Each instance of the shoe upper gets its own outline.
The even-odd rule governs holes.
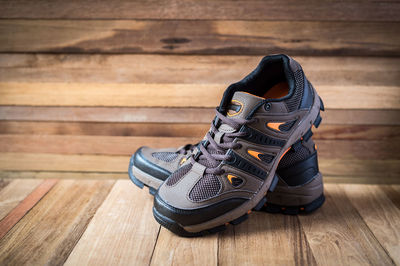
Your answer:
[[[274,174],[279,161],[292,144],[299,139],[311,126],[312,122],[305,124],[305,119],[317,97],[312,86],[307,80],[299,64],[286,55],[275,55],[263,58],[258,67],[241,81],[230,85],[224,94],[208,133],[203,141],[199,145],[198,151],[194,154],[162,184],[156,195],[154,205],[158,212],[184,225],[196,224],[233,209],[254,197],[262,188],[268,177]]]
[[[169,175],[178,169],[190,156],[194,146],[192,145],[186,145],[176,149],[172,148],[160,149],[154,149],[147,147],[142,147],[138,149],[135,153],[133,157],[133,163],[136,167],[145,172],[161,180],[167,179]]]

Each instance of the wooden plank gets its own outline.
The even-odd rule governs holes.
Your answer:
[[[120,55],[98,54],[94,55],[54,54],[0,54],[0,81],[5,82],[11,82],[44,83],[48,82],[59,83],[159,83],[200,84],[225,84],[223,88],[241,79],[256,67],[262,56],[226,56],[150,55],[132,55],[126,54]],[[317,89],[324,85],[347,86],[400,86],[400,57],[318,57],[314,56],[300,57],[294,57],[302,66],[309,79]]]
[[[201,1],[192,0],[171,2],[166,0],[150,1],[115,1],[111,3],[106,1],[90,1],[83,6],[77,1],[54,1],[42,0],[33,2],[2,0],[0,3],[2,7],[0,18],[61,19],[136,19],[187,19],[191,20],[208,19],[251,20],[286,20],[327,21],[399,21],[400,8],[398,2],[394,1],[377,2],[371,1],[348,1],[344,2],[338,1],[321,2],[312,0],[304,1],[300,5],[294,0],[279,1],[275,0],[263,1],[213,1],[209,0]]]
[[[61,121],[65,122],[69,121],[78,122],[117,122],[130,123],[134,122],[149,123],[184,123],[197,124],[199,123],[210,124],[215,115],[215,108],[116,108],[94,107],[41,107],[19,106],[0,106],[0,120],[7,121],[13,120],[18,121]],[[400,110],[357,110],[329,109],[322,113],[323,121],[323,125],[335,124],[336,125],[400,125]]]
[[[3,219],[0,222],[0,239],[6,235],[12,227],[16,225],[20,220],[25,215],[47,194],[58,181],[54,179],[48,179],[43,182],[36,188],[19,204]]]
[[[0,52],[52,52],[75,53],[132,53],[136,54],[149,53],[178,54],[234,54],[232,55],[255,54],[262,55],[280,52],[296,55],[375,55],[396,56],[400,55],[400,45],[399,24],[395,22],[350,22],[270,21],[239,21],[215,20],[209,21],[165,20],[1,20],[0,25]]]
[[[15,265],[28,264],[42,265],[47,264],[55,265],[63,264],[66,259],[86,228],[97,209],[101,204],[113,185],[114,181],[93,181],[81,180],[77,181],[63,180],[58,183],[47,195],[8,232],[0,241],[0,260],[1,264]]]
[[[300,224],[297,216],[286,216],[259,212],[257,213],[251,213],[250,218],[245,222],[237,226],[229,228],[228,230],[220,234],[218,259],[220,265],[315,265],[316,262]]]
[[[97,172],[126,173],[129,162],[129,156],[93,155],[59,154],[37,153],[0,153],[0,170],[9,171],[50,171],[73,172]],[[400,177],[400,165],[399,160],[383,160],[333,159],[325,159],[319,161],[320,171],[326,176],[336,177],[347,176],[351,176],[355,178],[381,178],[387,180]]]
[[[211,235],[199,238],[183,238],[176,235],[164,228],[161,228],[153,254],[150,265],[200,265],[198,266],[207,265],[219,265],[218,252],[218,234]]]
[[[379,186],[365,185],[344,185],[343,187],[347,196],[376,238],[389,255],[398,266],[400,263],[400,211],[386,195],[384,191]]]
[[[368,227],[362,218],[354,208],[342,188],[337,185],[326,185],[326,193],[327,199],[323,207],[312,215],[299,216],[300,222],[315,258],[317,264],[325,265],[334,263],[336,265],[363,265],[367,264],[378,265],[392,265],[393,261],[387,254]]]
[[[103,180],[120,179],[125,179],[128,177],[127,173],[120,173],[98,172],[100,173],[92,172],[71,172],[49,171],[0,171],[0,178],[7,178],[8,180],[17,179],[47,179],[51,178],[64,179],[99,179]]]
[[[222,84],[92,84],[70,83],[0,83],[0,105],[63,106],[98,106],[121,107],[213,107],[218,106],[226,86]],[[324,101],[325,108],[346,109],[400,109],[400,86],[353,86],[349,87],[341,86],[319,86],[318,93]],[[346,97],[338,97],[338,95],[346,95]]]
[[[399,210],[400,208],[400,186],[396,185],[383,185],[379,187],[384,191],[386,195]]]
[[[203,138],[179,137],[156,137],[100,136],[82,136],[60,135],[0,135],[0,152],[43,153],[68,154],[93,154],[116,155],[130,155],[141,146],[150,146],[156,148],[177,147],[190,143],[195,144]],[[334,159],[338,158],[345,159],[378,159],[383,160],[388,159],[395,160],[399,160],[400,156],[397,151],[400,149],[400,141],[376,140],[316,140],[317,147],[319,152],[319,157],[323,159]]]
[[[44,181],[40,179],[26,179],[24,180],[14,180],[10,182],[7,186],[0,191],[0,220],[1,220],[34,190],[35,190],[37,186]]]
[[[210,128],[210,124],[186,124],[164,123],[116,123],[82,122],[44,122],[14,121],[0,121],[0,134],[39,135],[67,135],[102,136],[122,136],[175,137],[184,137],[203,138],[205,134]],[[352,125],[326,125],[324,120],[323,126],[314,131],[313,140],[381,140],[400,141],[400,126],[374,126]]]
[[[108,196],[91,221],[87,229],[66,261],[66,265],[125,265],[136,264],[141,265],[148,264],[157,238],[160,227],[153,217],[152,212],[152,198],[148,193],[144,193],[137,188],[127,180],[119,180],[115,185]]]

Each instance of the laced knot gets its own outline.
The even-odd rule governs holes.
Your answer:
[[[233,129],[232,132],[222,132],[218,129],[214,123],[214,120],[211,124],[211,127],[209,131],[206,135],[206,142],[201,142],[199,146],[200,154],[196,159],[192,155],[190,159],[192,164],[196,161],[206,167],[205,173],[210,174],[222,174],[225,172],[218,167],[221,161],[230,160],[231,156],[226,154],[228,149],[237,149],[241,147],[241,144],[233,142],[236,137],[243,137],[247,135],[247,132],[239,132],[240,128],[244,125],[251,123],[255,121],[255,119],[248,120],[239,118],[230,118],[225,116],[216,109],[216,116],[220,121],[220,125],[225,124],[229,126]],[[220,136],[218,142],[213,138],[218,135]]]

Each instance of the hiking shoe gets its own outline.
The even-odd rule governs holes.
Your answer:
[[[280,159],[291,149],[292,145],[301,145],[301,140],[309,131],[312,125],[318,126],[321,120],[319,113],[323,109],[321,101],[315,90],[305,77],[299,64],[286,55],[274,55],[263,58],[257,68],[241,81],[229,86],[224,94],[208,133],[198,147],[198,151],[193,155],[159,187],[154,199],[153,213],[156,220],[166,228],[181,236],[197,236],[222,230],[228,224],[237,224],[245,220],[252,209],[263,208],[268,190],[273,190],[279,181],[276,172]]]
[[[279,179],[276,187],[274,191],[267,194],[267,200],[261,210],[272,213],[294,214],[303,213],[309,213],[322,206],[324,201],[322,176],[319,171],[317,153],[312,137],[311,129],[298,145],[292,145],[291,149],[285,154],[279,163],[276,173]],[[154,195],[159,187],[169,175],[179,169],[182,164],[187,161],[194,151],[197,144],[193,145],[186,145],[177,149],[153,149],[146,147],[140,147],[131,158],[128,172],[131,180],[135,184],[140,188],[147,186],[151,195]],[[232,185],[237,180],[231,179]]]

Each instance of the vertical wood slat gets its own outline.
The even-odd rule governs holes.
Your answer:
[[[46,180],[42,183],[31,193],[19,204],[3,219],[0,222],[0,239],[27,213],[45,196],[58,181],[54,179]]]
[[[337,265],[363,265],[367,264],[380,265],[393,265],[393,261],[380,244],[363,219],[352,205],[352,199],[347,197],[344,190],[338,185],[325,185],[326,191],[326,201],[323,207],[311,215],[299,216],[300,222],[317,263],[323,265],[335,263]],[[376,206],[369,206],[372,208]]]
[[[379,186],[373,185],[356,185],[350,184],[348,185],[342,185],[347,195],[347,197],[351,199],[351,202],[355,207],[369,228],[385,250],[398,266],[400,263],[400,209],[389,199],[384,191]],[[400,200],[400,193],[397,192],[396,198]]]
[[[61,180],[6,234],[0,241],[0,264],[15,265],[23,265],[27,264],[42,265],[47,264],[54,265],[63,264],[66,259],[85,230],[87,225],[115,182],[113,181],[105,181],[81,180],[77,181],[69,180]]]
[[[143,191],[141,191],[128,180],[118,180],[100,208],[97,211],[87,229],[68,258],[65,265],[125,265],[134,264],[143,265],[149,263],[154,246],[156,242],[160,226],[152,217],[152,200],[151,196]]]

